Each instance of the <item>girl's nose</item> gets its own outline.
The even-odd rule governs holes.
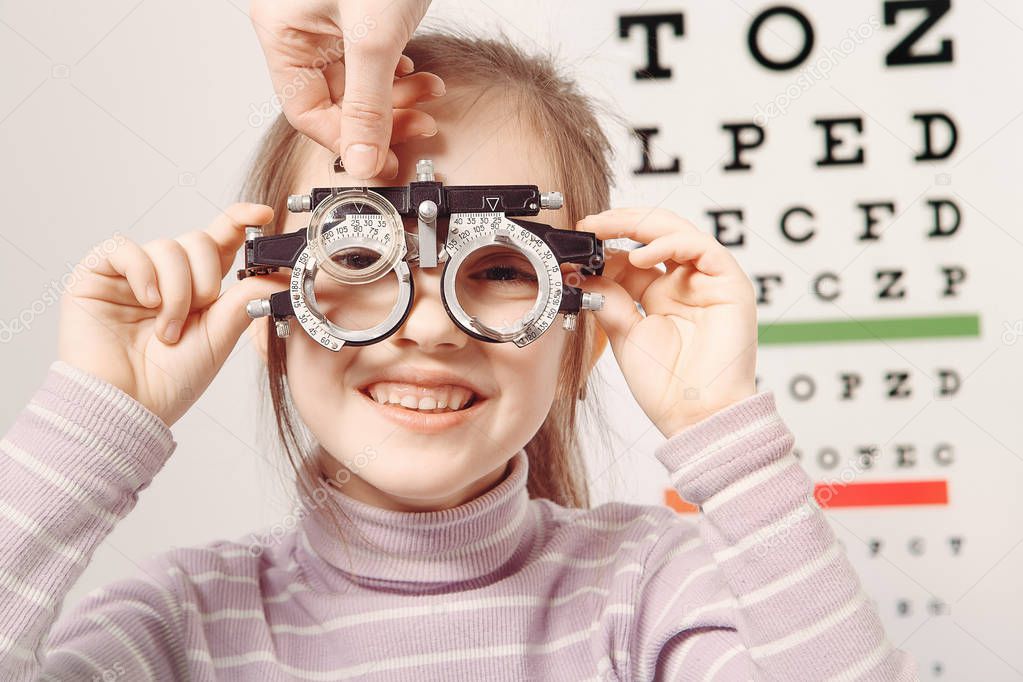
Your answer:
[[[404,323],[390,339],[394,343],[419,345],[424,351],[457,350],[464,348],[470,337],[463,332],[456,326],[447,313],[442,300],[440,291],[441,273],[443,269],[442,265],[428,270],[413,267],[415,286],[415,294],[410,313]]]

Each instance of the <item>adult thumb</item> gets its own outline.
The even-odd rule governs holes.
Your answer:
[[[367,179],[373,177],[382,170],[390,143],[392,123],[392,92],[394,72],[401,53],[401,47],[371,44],[366,40],[356,41],[346,48],[345,67],[345,87],[341,108],[341,140],[343,165],[347,173],[356,178]]]

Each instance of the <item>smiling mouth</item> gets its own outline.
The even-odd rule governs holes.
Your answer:
[[[449,386],[430,388],[412,387],[405,385],[398,387],[390,384],[378,383],[358,389],[359,393],[380,407],[395,409],[414,414],[456,414],[470,409],[486,399],[463,387]]]

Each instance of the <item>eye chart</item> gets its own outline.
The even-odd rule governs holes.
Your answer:
[[[915,655],[923,680],[1009,680],[1023,677],[1016,618],[1023,537],[1023,427],[1014,404],[1023,368],[1023,310],[1018,302],[1023,236],[1018,217],[1023,139],[1023,98],[1017,68],[1023,53],[1023,12],[1005,2],[955,3],[945,0],[780,4],[737,0],[733,2],[587,3],[585,21],[579,8],[545,5],[527,13],[506,3],[489,3],[489,10],[511,38],[558,48],[584,86],[622,114],[624,132],[616,132],[618,183],[615,206],[663,206],[684,216],[728,246],[756,284],[760,320],[758,387],[773,391],[805,468],[817,484],[816,494],[886,624],[891,642]],[[610,378],[606,398],[619,439],[614,464],[591,462],[595,491],[638,502],[666,504],[688,515],[694,511],[667,488],[666,477],[651,453],[663,439],[631,404],[625,383]],[[619,374],[609,353],[599,366],[607,378]]]

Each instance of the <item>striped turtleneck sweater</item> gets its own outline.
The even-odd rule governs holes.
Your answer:
[[[812,483],[792,453],[794,438],[777,413],[773,393],[762,392],[734,404],[666,440],[655,452],[680,496],[702,508],[695,522],[663,507],[614,502],[575,510],[527,495],[528,461],[524,449],[511,458],[504,478],[480,496],[452,509],[404,513],[370,506],[324,484],[293,529],[262,543],[249,539],[170,551],[150,560],[139,575],[92,592],[66,614],[61,603],[101,542],[130,510],[176,446],[162,420],[114,386],[58,361],[0,444],[0,678],[7,680],[509,680],[917,680],[913,659],[888,643],[878,615],[812,496]],[[343,510],[342,535],[321,510],[328,498]]]

